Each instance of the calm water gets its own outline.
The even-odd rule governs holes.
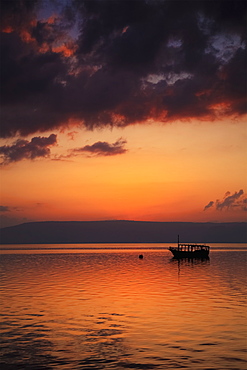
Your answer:
[[[86,369],[182,369],[246,370],[247,331],[246,294],[247,250],[245,245],[213,245],[209,261],[177,261],[172,259],[169,251],[161,249],[151,249],[162,245],[111,245],[41,246],[43,250],[37,250],[37,246],[1,246],[12,250],[2,251],[0,256],[1,274],[1,369],[57,369],[61,370]],[[141,252],[144,256],[143,261],[137,257]],[[48,249],[54,247],[63,249]]]

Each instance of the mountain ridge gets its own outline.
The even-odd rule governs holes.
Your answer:
[[[104,221],[51,221],[29,222],[0,229],[0,240],[1,244],[43,244],[104,243],[172,243],[177,242],[177,236],[179,233],[181,242],[204,243],[245,243],[247,240],[247,222],[227,222],[223,223],[205,222],[167,222],[145,221],[113,220],[106,220]]]

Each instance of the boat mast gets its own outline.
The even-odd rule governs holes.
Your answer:
[[[178,235],[178,251],[179,249],[179,233]]]

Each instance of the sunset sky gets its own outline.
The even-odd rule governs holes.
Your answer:
[[[19,0],[9,1],[1,0],[1,118],[0,159],[1,166],[0,211],[2,227],[29,221],[58,220],[121,220],[219,222],[246,221],[247,201],[246,191],[247,179],[246,156],[247,152],[246,75],[246,1],[224,1],[86,0]]]

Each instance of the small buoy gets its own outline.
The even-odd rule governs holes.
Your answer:
[[[139,259],[143,259],[143,255],[141,253],[139,256]]]

